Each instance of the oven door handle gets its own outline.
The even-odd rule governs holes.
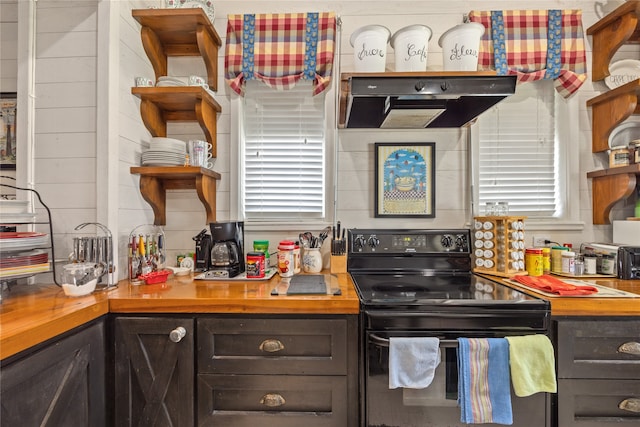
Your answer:
[[[389,347],[389,339],[381,337],[372,333],[368,335],[371,343],[380,347]],[[442,348],[458,348],[458,341],[453,339],[441,339],[439,342],[439,346]]]

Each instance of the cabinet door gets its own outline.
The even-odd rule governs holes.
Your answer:
[[[47,427],[73,426],[78,427],[105,427],[105,386],[104,331],[103,320],[66,337],[61,339],[24,358],[11,363],[1,368],[0,395],[0,425],[28,427],[34,426]]]
[[[570,321],[564,320],[558,322],[558,378],[599,378],[640,379],[640,338],[637,333],[640,329],[640,320],[629,320],[628,318],[589,321],[585,320]]]
[[[194,425],[194,346],[193,335],[194,323],[192,319],[145,317],[117,317],[115,321],[115,426],[175,426],[186,427]],[[185,335],[180,337],[179,328],[184,328]]]
[[[636,380],[623,380],[561,379],[558,383],[559,406],[558,413],[558,427],[581,427],[632,426],[640,426],[640,382]]]

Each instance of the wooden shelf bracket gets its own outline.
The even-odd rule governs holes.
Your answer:
[[[637,182],[637,176],[640,175],[640,163],[628,166],[601,170],[587,173],[587,177],[592,179],[592,195],[593,224],[610,224],[610,212],[613,206],[619,201],[627,198],[633,194],[635,190]]]

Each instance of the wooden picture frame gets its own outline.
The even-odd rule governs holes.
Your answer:
[[[375,217],[416,217],[431,218],[435,217],[435,142],[426,142],[424,143],[375,143],[375,206],[374,211]]]
[[[0,131],[0,169],[16,170],[16,124],[17,102],[17,93],[13,92],[0,92],[0,125],[3,127]]]

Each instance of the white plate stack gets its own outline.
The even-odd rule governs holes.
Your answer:
[[[141,160],[142,166],[181,166],[185,165],[186,159],[186,143],[181,140],[171,138],[159,137],[155,137],[151,139],[150,147],[146,150],[142,152]]]
[[[187,86],[187,83],[183,80],[179,78],[170,76],[162,76],[157,79],[156,87],[182,86]]]

